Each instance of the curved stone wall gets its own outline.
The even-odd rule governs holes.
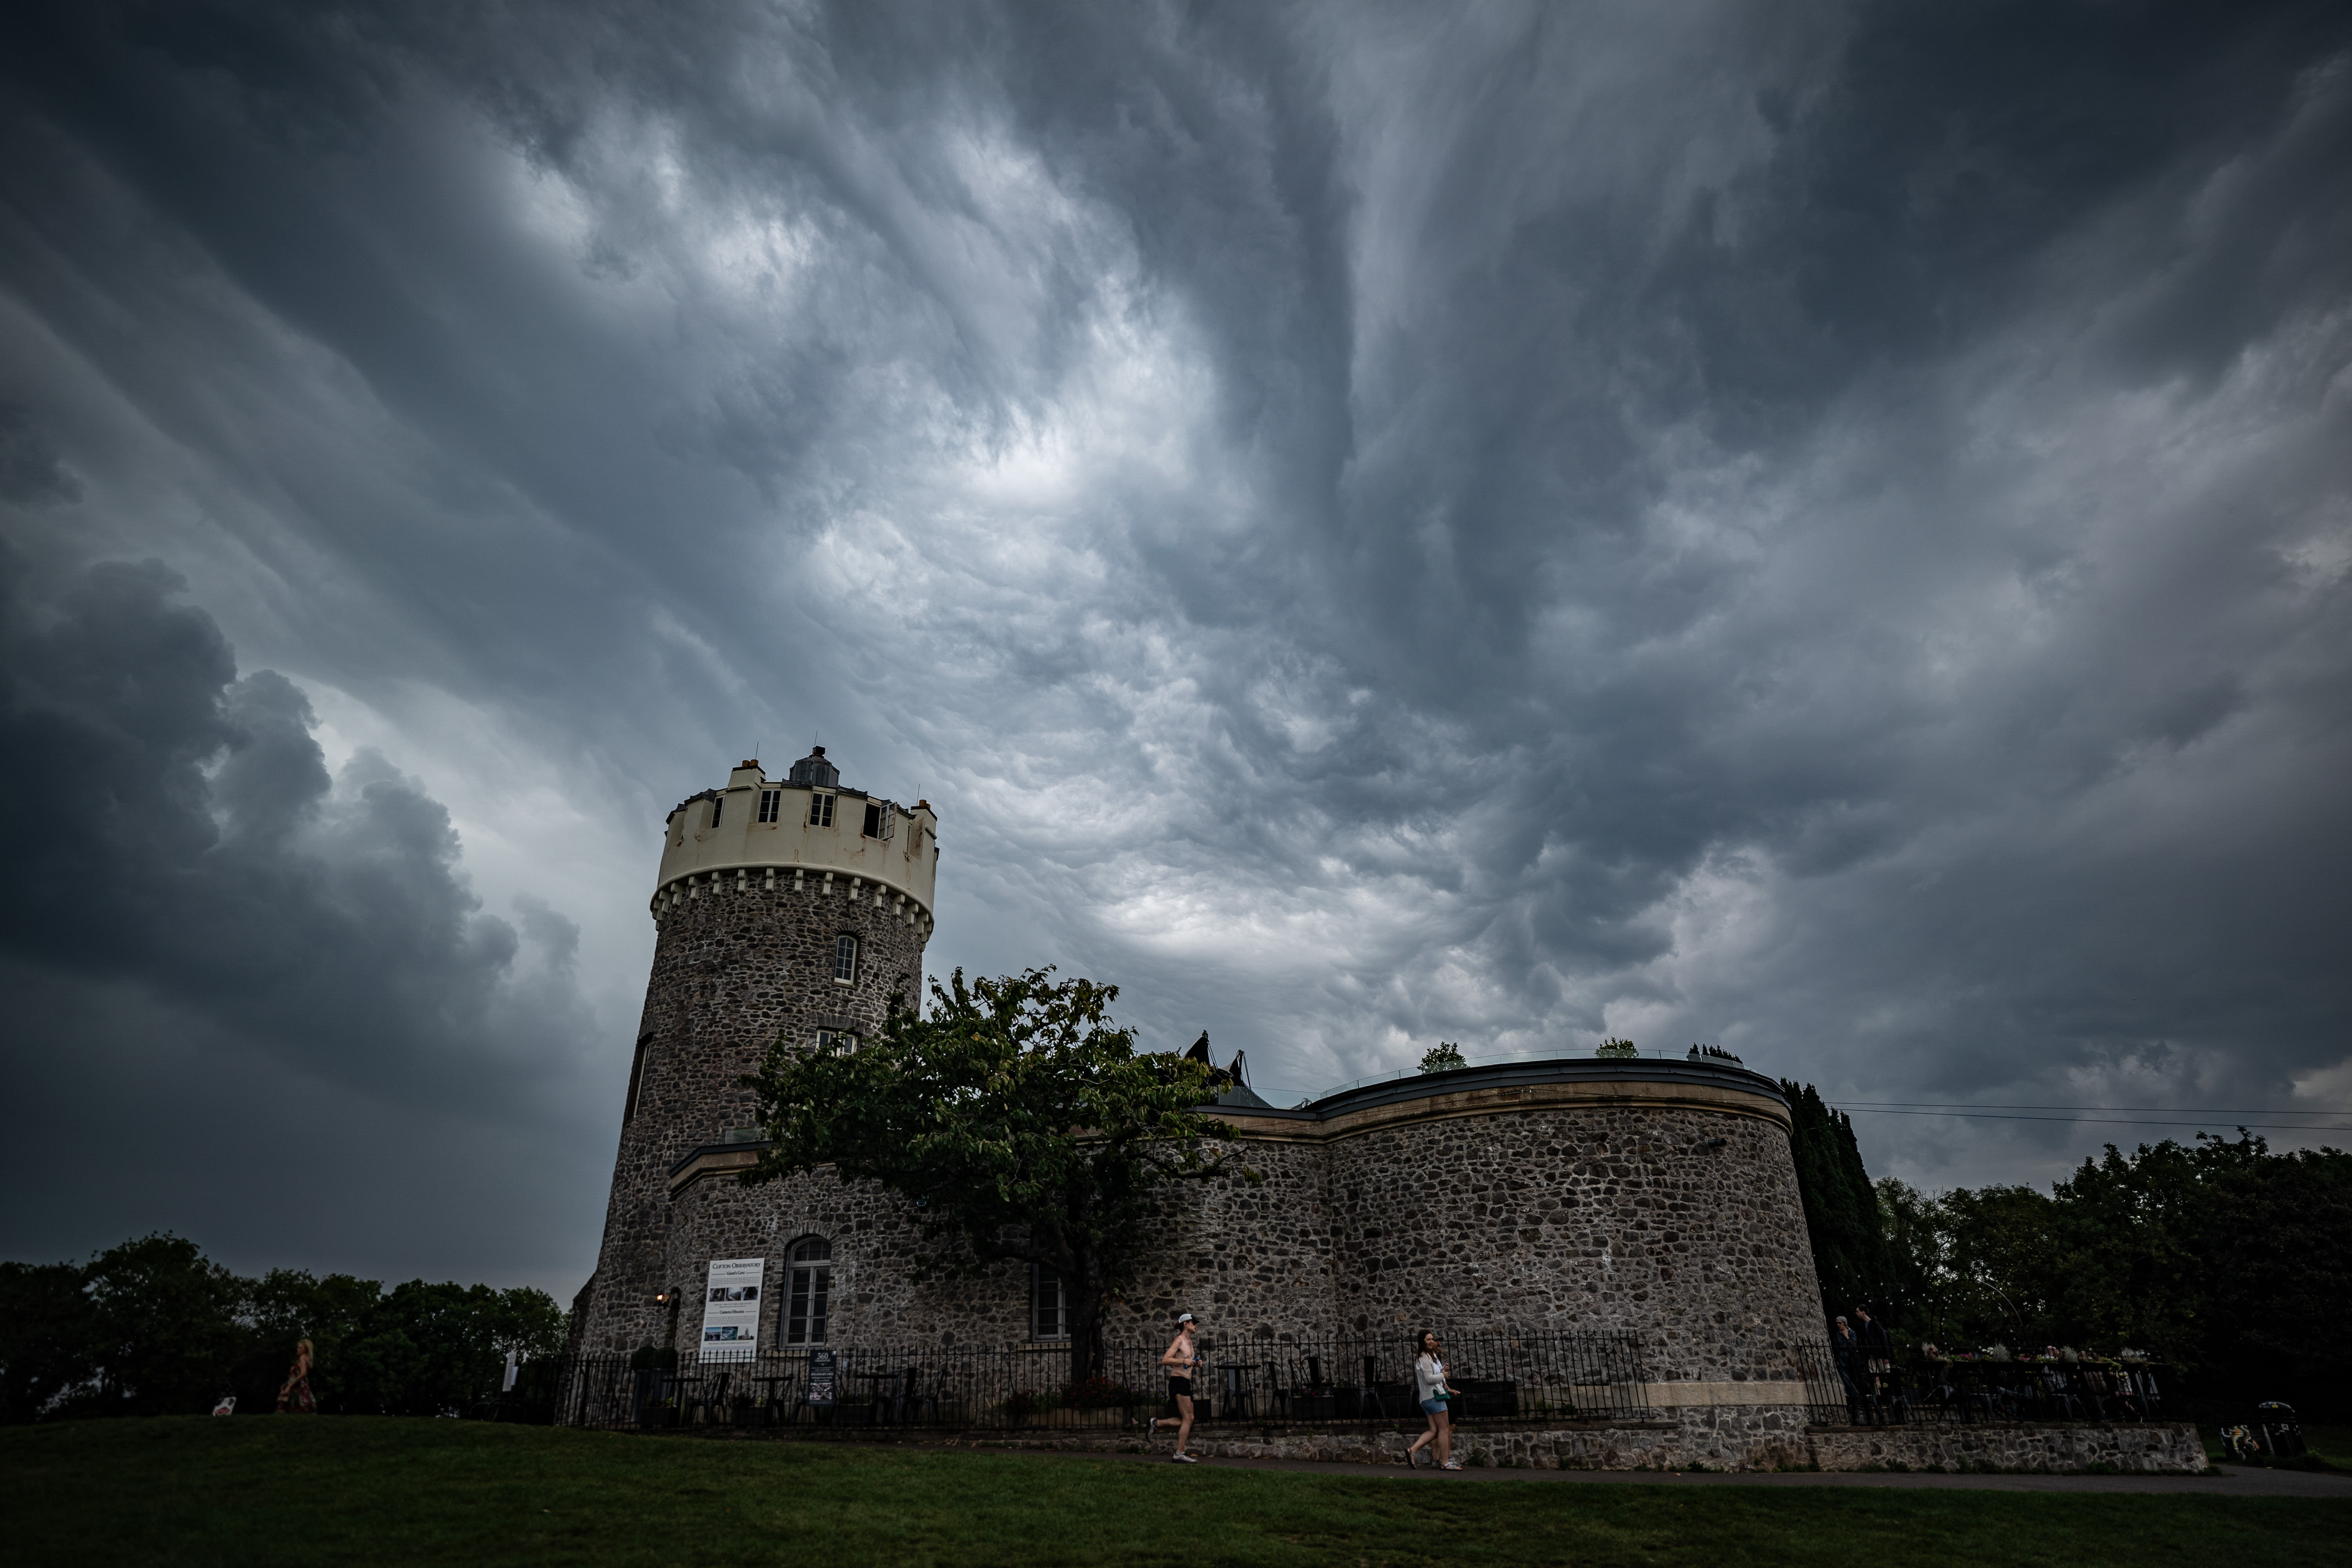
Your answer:
[[[1778,1087],[1743,1069],[1580,1061],[1469,1070],[1374,1087],[1295,1111],[1219,1107],[1243,1136],[1236,1155],[1260,1180],[1230,1177],[1168,1188],[1147,1264],[1105,1324],[1110,1343],[1147,1343],[1182,1309],[1200,1313],[1211,1336],[1280,1342],[1408,1332],[1425,1324],[1449,1332],[1625,1331],[1640,1334],[1654,1377],[1714,1384],[1790,1376],[1784,1345],[1822,1338],[1811,1262]],[[822,1234],[835,1244],[836,1342],[898,1345],[1025,1342],[1026,1277],[1023,1269],[917,1286],[908,1274],[918,1237],[901,1205],[873,1187],[845,1188],[825,1173],[745,1190],[730,1179],[753,1155],[740,1146],[706,1148],[674,1171],[665,1278],[691,1286],[714,1257],[768,1256],[774,1269],[798,1236]]]
[[[747,879],[706,885],[665,912],[659,925],[600,1255],[578,1342],[587,1350],[619,1350],[667,1338],[667,1315],[654,1299],[667,1285],[698,1286],[702,1276],[673,1277],[670,1170],[680,1159],[752,1121],[752,1096],[738,1080],[756,1068],[778,1034],[812,1043],[819,1027],[869,1033],[880,1026],[893,988],[914,996],[920,983],[924,933],[891,903],[852,895],[846,885],[782,880],[772,889]],[[862,943],[856,980],[846,986],[834,980],[835,938],[845,931]]]
[[[1329,1182],[1336,1317],[1357,1332],[1423,1320],[1485,1331],[1638,1331],[1658,1376],[1710,1380],[1755,1376],[1786,1367],[1780,1343],[1820,1335],[1818,1298],[1786,1130],[1771,1120],[1706,1108],[1555,1106],[1385,1125],[1332,1143]]]

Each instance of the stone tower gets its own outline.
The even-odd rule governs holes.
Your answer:
[[[919,998],[923,951],[932,926],[937,818],[925,800],[909,808],[843,784],[821,745],[775,782],[752,760],[737,766],[723,787],[691,795],[668,815],[651,913],[656,928],[654,959],[628,1085],[599,1262],[575,1312],[575,1345],[591,1352],[668,1342],[670,1308],[656,1299],[679,1281],[664,1277],[671,1218],[670,1170],[698,1149],[749,1139],[752,1095],[740,1085],[779,1036],[813,1046],[835,1034],[854,1037],[878,1028],[893,990]]]

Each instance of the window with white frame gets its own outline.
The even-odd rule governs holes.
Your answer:
[[[827,1028],[817,1030],[816,1043],[819,1052],[846,1052],[856,1050],[857,1043],[857,1036],[851,1031]]]
[[[854,984],[856,979],[859,952],[859,941],[854,934],[841,932],[836,938],[835,963],[834,979],[839,984]]]
[[[1030,1309],[1031,1338],[1037,1340],[1066,1339],[1071,1335],[1066,1297],[1061,1276],[1055,1271],[1033,1264],[1030,1268]]]
[[[783,1340],[786,1344],[823,1344],[826,1340],[832,1257],[829,1240],[820,1237],[806,1237],[793,1243],[787,1255],[787,1289],[783,1310]]]
[[[779,820],[782,789],[762,789],[760,793],[756,820],[759,824],[767,825],[774,824]]]
[[[810,812],[808,822],[810,826],[831,826],[834,820],[835,796],[827,793],[816,792],[812,794]]]

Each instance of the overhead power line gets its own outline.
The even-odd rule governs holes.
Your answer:
[[[1862,1101],[1840,1101],[1846,1107],[1883,1109],[1898,1108],[1962,1111],[1992,1110],[2048,1111],[2137,1111],[2185,1115],[2285,1114],[2306,1115],[2352,1115],[2352,1107],[2295,1108],[2138,1107],[2035,1105],[2009,1103]]]
[[[1884,1114],[1991,1120],[2013,1120],[2053,1122],[2207,1129],[2214,1124],[2209,1121],[2156,1121],[2141,1118],[2107,1118],[2063,1115],[2044,1115],[1948,1110],[1916,1110],[1839,1104],[1836,1109],[1861,1114]],[[2233,1122],[2229,1125],[2250,1131],[2289,1131],[2298,1132],[2352,1132],[2352,1125],[2297,1123],[2288,1124]]]

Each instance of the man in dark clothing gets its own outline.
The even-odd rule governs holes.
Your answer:
[[[1846,1317],[1835,1318],[1832,1333],[1832,1350],[1836,1367],[1844,1393],[1851,1425],[1861,1426],[1864,1401],[1860,1344]]]
[[[1866,1308],[1857,1304],[1853,1310],[1859,1325],[1856,1331],[1862,1386],[1865,1389],[1874,1425],[1885,1425],[1883,1399],[1892,1371],[1892,1341],[1885,1326],[1871,1316]]]
[[[1834,1363],[1848,1407],[1850,1424],[1860,1426],[1863,1397],[1860,1381],[1860,1353],[1859,1343],[1846,1318],[1841,1315],[1834,1320],[1832,1337],[1832,1347]]]

